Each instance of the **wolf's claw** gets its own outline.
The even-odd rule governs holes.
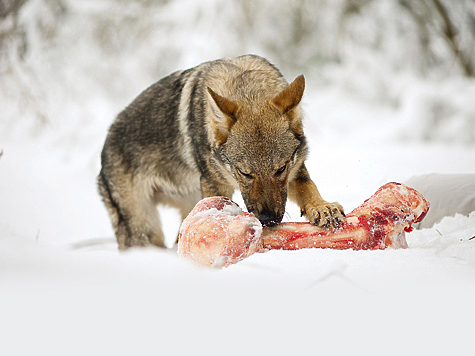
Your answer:
[[[345,215],[343,209],[340,204],[336,202],[330,203],[325,202],[325,203],[317,206],[306,209],[304,214],[309,221],[313,224],[322,227],[333,227],[335,228],[341,225],[345,220]]]

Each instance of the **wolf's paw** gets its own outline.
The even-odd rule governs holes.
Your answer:
[[[303,211],[302,212],[302,216],[304,216],[313,224],[322,227],[337,227],[341,225],[345,220],[345,216],[344,211],[340,204],[336,202],[331,203],[325,202],[319,205],[310,207]]]

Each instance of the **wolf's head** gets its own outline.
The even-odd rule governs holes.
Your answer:
[[[264,225],[273,225],[281,222],[285,212],[288,184],[289,180],[304,160],[307,152],[306,142],[303,132],[301,111],[299,105],[302,98],[305,86],[305,81],[302,75],[275,96],[250,96],[244,100],[231,100],[219,95],[208,87],[208,91],[219,113],[213,116],[210,123],[215,142],[216,153],[226,170],[233,176],[239,187],[248,211],[253,213]]]

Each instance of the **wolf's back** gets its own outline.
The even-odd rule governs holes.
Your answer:
[[[107,166],[110,162],[119,160],[132,171],[143,169],[159,171],[170,175],[170,180],[174,180],[176,174],[204,173],[211,150],[211,140],[208,129],[210,117],[212,113],[209,105],[207,87],[232,100],[240,102],[265,100],[276,96],[287,84],[279,70],[264,58],[250,55],[234,58],[227,58],[206,62],[188,70],[175,72],[153,84],[139,95],[129,106],[120,113],[111,127],[103,151],[103,166]]]

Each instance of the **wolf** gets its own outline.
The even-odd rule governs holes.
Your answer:
[[[153,84],[120,113],[110,127],[101,155],[102,168],[98,177],[98,188],[112,221],[119,248],[124,249],[133,246],[165,246],[157,204],[165,205],[177,208],[183,220],[200,199],[212,196],[223,196],[231,198],[235,189],[240,191],[248,211],[256,216],[264,226],[279,224],[284,216],[287,197],[297,203],[302,213],[311,223],[321,226],[337,226],[345,220],[344,210],[338,202],[329,203],[322,198],[305,165],[308,149],[302,123],[303,115],[300,103],[305,89],[305,80],[303,74],[289,84],[278,69],[266,59],[255,55],[245,55],[234,58],[227,58],[206,62],[190,69],[175,72]]]

